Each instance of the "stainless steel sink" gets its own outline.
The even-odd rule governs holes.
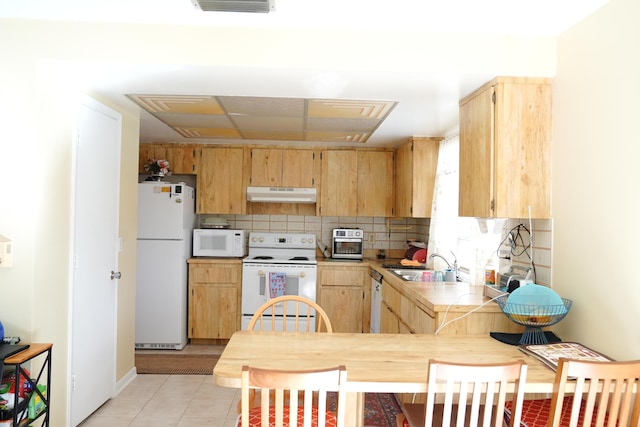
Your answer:
[[[425,270],[411,269],[389,269],[390,273],[391,272],[403,280],[407,281],[411,281],[422,282],[422,273],[425,271],[433,271],[429,270],[423,269]]]

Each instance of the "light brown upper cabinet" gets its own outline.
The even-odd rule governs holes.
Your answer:
[[[358,158],[356,150],[324,150],[321,155],[322,171],[321,201],[320,212],[321,216],[357,216],[357,193],[358,175],[357,170]]]
[[[394,153],[390,151],[358,151],[358,155],[357,168],[358,172],[357,191],[357,216],[372,216],[389,217],[394,215],[393,207],[394,195],[394,180],[393,176],[394,164]]]
[[[395,163],[395,209],[394,216],[399,217],[409,217],[424,218],[431,217],[432,203],[433,199],[440,138],[422,138],[414,137],[397,149]]]
[[[314,170],[315,152],[311,150],[271,148],[252,148],[251,153],[251,186],[301,187],[315,187]]]
[[[460,102],[460,157],[459,216],[494,218],[528,218],[530,213],[533,218],[550,218],[550,154],[551,132],[551,80],[544,78],[521,78],[499,77],[483,86]]]
[[[325,216],[392,216],[393,186],[393,152],[389,151],[357,150],[323,150],[322,155],[322,175],[320,215]]]
[[[149,159],[162,160],[168,160],[170,165],[170,171],[174,174],[197,174],[196,148],[192,147],[186,147],[180,146],[170,147],[165,144],[140,144],[139,149],[139,173],[143,174],[147,172],[143,169]]]
[[[246,161],[244,148],[233,148],[213,147],[201,149],[200,170],[197,176],[197,187],[198,191],[197,202],[197,213],[208,214],[246,214],[246,182],[244,174]]]

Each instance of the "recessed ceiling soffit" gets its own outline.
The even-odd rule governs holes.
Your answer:
[[[393,101],[328,99],[282,98],[263,97],[154,95],[127,94],[129,98],[145,110],[186,138],[267,140],[333,142],[365,142],[388,116],[398,103]]]

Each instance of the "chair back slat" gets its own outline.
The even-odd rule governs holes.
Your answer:
[[[559,427],[562,419],[562,409],[565,398],[572,396],[571,412],[569,419],[569,426],[588,425],[598,427],[613,426],[640,425],[640,360],[619,362],[613,361],[592,361],[569,359],[559,359],[551,402],[548,427]],[[575,389],[573,393],[565,391],[570,383],[574,383]]]
[[[280,330],[286,332],[311,332],[314,330],[318,332],[334,332],[328,316],[324,310],[316,302],[304,297],[293,295],[285,295],[277,298],[270,299],[259,308],[253,316],[248,325],[248,330],[265,330],[265,324],[271,326],[269,330]],[[280,308],[282,317],[290,321],[294,321],[295,330],[288,330],[287,321],[283,321],[281,329],[276,326],[276,320],[280,318],[280,314],[276,308]]]
[[[510,425],[520,425],[520,421],[524,396],[524,384],[528,366],[521,360],[504,364],[459,364],[433,360],[429,360],[427,395],[425,407],[424,426],[442,425],[497,427],[502,427],[504,420],[504,412],[507,399],[507,395],[511,395],[514,409],[510,418]]]
[[[329,417],[337,427],[344,427],[345,418],[346,392],[344,391],[347,379],[346,367],[342,366],[324,369],[300,371],[290,371],[263,369],[244,366],[241,375],[241,411],[239,427],[250,427],[251,414],[260,413],[260,427],[268,427],[271,419],[275,427],[296,427],[300,426],[309,427],[313,426],[326,427]],[[260,408],[251,412],[249,394],[253,390],[258,390],[260,394]],[[335,414],[328,411],[327,400],[328,392],[335,392],[337,397],[337,406]]]

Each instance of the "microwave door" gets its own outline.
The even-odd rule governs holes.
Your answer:
[[[226,256],[229,252],[229,244],[230,236],[225,233],[215,234],[200,234],[199,239],[199,248],[203,253],[213,255],[211,256],[219,255]]]

